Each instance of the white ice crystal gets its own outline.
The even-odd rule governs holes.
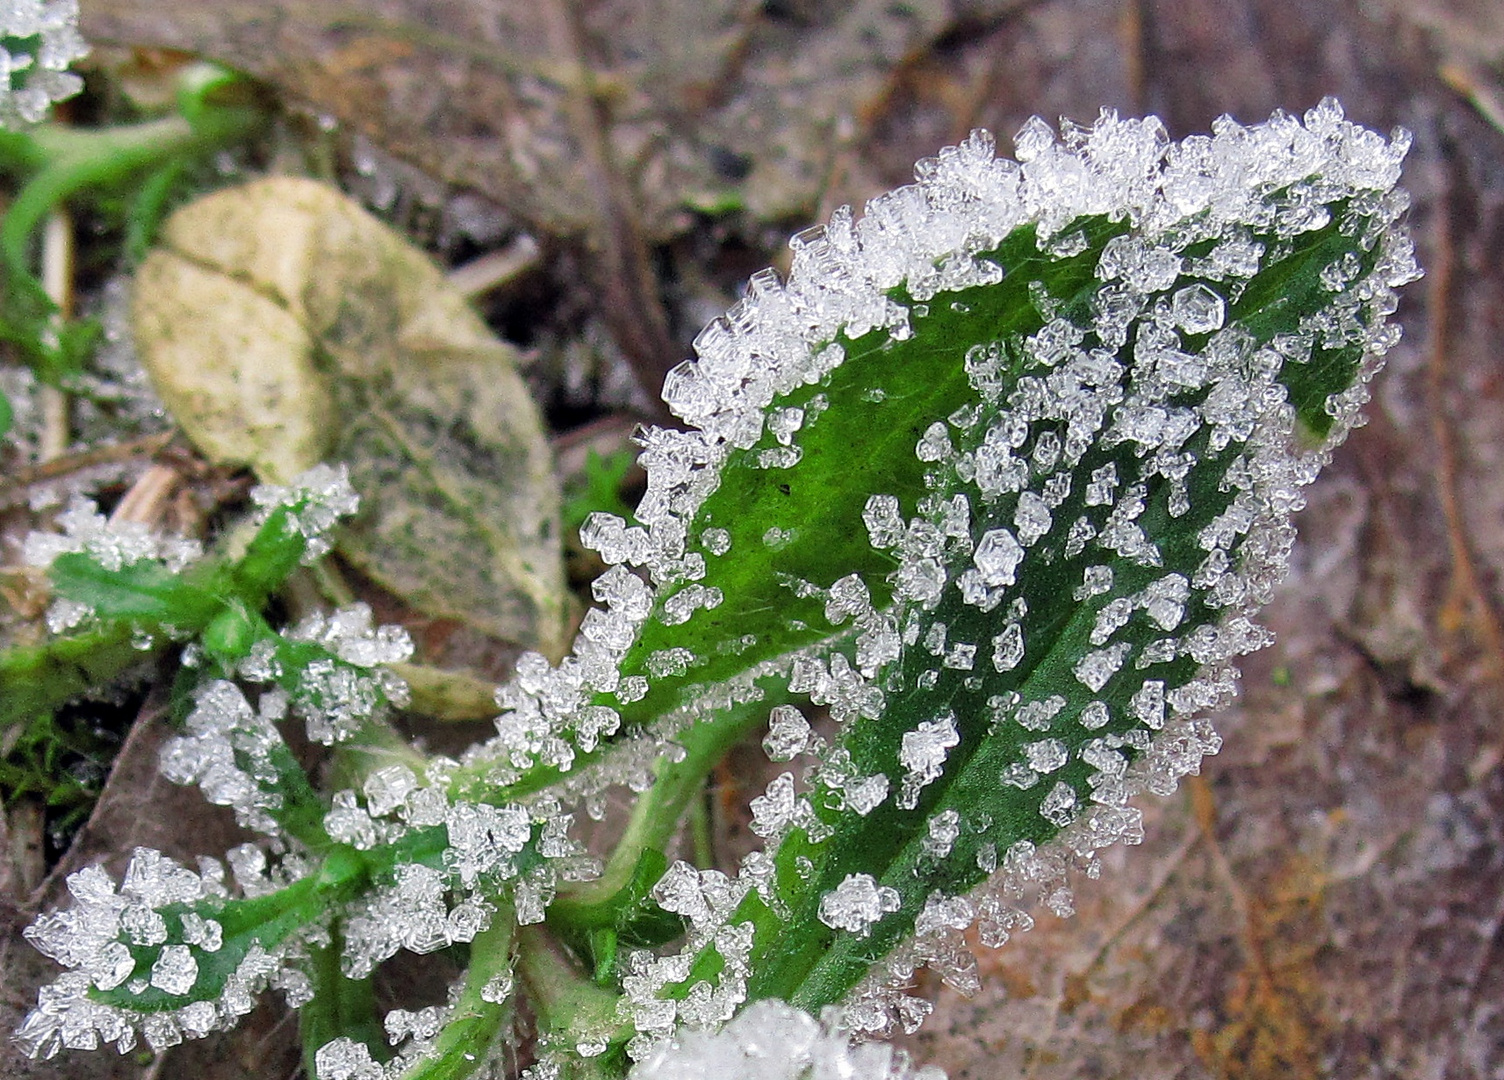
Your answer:
[[[776,762],[788,761],[806,750],[810,743],[812,733],[808,722],[800,711],[792,705],[783,704],[774,707],[770,712],[768,732],[763,741],[764,748],[770,759]]]
[[[383,1080],[386,1074],[379,1063],[372,1057],[368,1047],[348,1037],[340,1037],[321,1047],[315,1053],[314,1069],[316,1080]]]
[[[954,713],[947,714],[921,723],[902,736],[899,760],[905,769],[898,804],[901,808],[910,809],[916,806],[919,793],[923,788],[941,776],[949,750],[958,745],[959,739]]]
[[[884,1044],[853,1045],[836,1024],[834,1014],[818,1021],[801,1011],[776,1000],[755,1001],[717,1031],[682,1031],[632,1068],[629,1080],[860,1080],[944,1080],[944,1072],[932,1065],[915,1070],[904,1053]]]
[[[359,509],[359,498],[349,482],[347,466],[340,465],[336,467],[321,463],[303,472],[287,486],[261,485],[251,490],[251,498],[259,510],[259,518],[263,520],[276,510],[285,508],[288,512],[286,529],[306,539],[304,562],[311,562],[326,553],[332,545],[327,535],[340,519],[354,514]]]
[[[75,95],[82,87],[82,80],[66,69],[90,51],[77,31],[79,13],[77,0],[3,0],[0,4],[0,128],[41,122],[51,104]]]
[[[835,888],[821,897],[818,913],[821,922],[835,929],[845,930],[864,936],[869,932],[871,926],[887,914],[897,910],[900,903],[899,893],[891,887],[879,885],[870,874],[850,874]]]

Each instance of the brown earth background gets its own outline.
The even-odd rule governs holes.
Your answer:
[[[1424,280],[1409,289],[1399,313],[1406,332],[1377,387],[1368,425],[1354,434],[1310,493],[1291,577],[1265,615],[1279,642],[1246,664],[1243,701],[1220,721],[1226,747],[1178,796],[1149,807],[1146,844],[1111,854],[1101,881],[1080,883],[1076,918],[1053,919],[981,960],[985,989],[970,1001],[936,986],[938,1013],[906,1045],[959,1080],[1086,1078],[1384,1078],[1467,1080],[1504,1077],[1504,598],[1504,5],[1486,0],[978,0],[883,2],[696,0],[370,0],[360,4],[310,0],[82,0],[84,35],[99,45],[171,47],[222,60],[447,185],[480,194],[579,268],[590,315],[645,383],[688,354],[684,341],[726,295],[694,277],[696,253],[735,251],[740,275],[776,258],[790,230],[908,179],[913,161],[981,125],[1008,136],[1031,114],[1091,120],[1100,106],[1161,115],[1175,138],[1206,129],[1219,113],[1250,122],[1336,94],[1359,123],[1415,133],[1405,178]],[[65,870],[141,842],[181,856],[222,851],[223,827],[198,798],[153,777],[157,725],[140,724]],[[149,1064],[103,1052],[34,1065],[0,1048],[0,1077],[225,1079],[295,1075],[296,1029],[279,1005],[263,1007],[236,1032],[179,1048]],[[0,1026],[11,1026],[52,968],[16,937],[29,911],[13,892],[0,910]],[[740,209],[707,225],[704,206],[719,199]]]

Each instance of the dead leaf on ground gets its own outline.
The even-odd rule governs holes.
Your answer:
[[[137,276],[133,320],[142,360],[181,426],[211,460],[249,464],[266,481],[282,482],[322,459],[345,462],[363,499],[362,511],[340,537],[340,553],[414,607],[559,656],[566,633],[557,486],[539,413],[517,371],[517,351],[494,337],[427,257],[333,188],[298,178],[270,178],[208,196],[175,213]]]

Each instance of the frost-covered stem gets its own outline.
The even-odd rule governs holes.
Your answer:
[[[501,905],[493,916],[490,926],[475,938],[470,947],[470,962],[463,987],[450,1018],[435,1040],[432,1054],[424,1056],[417,1065],[403,1075],[403,1080],[463,1080],[490,1058],[497,1040],[510,1037],[516,994],[497,994],[494,989],[498,982],[509,978],[514,962],[515,917],[511,905]]]
[[[618,1016],[617,1005],[620,996],[598,986],[576,967],[555,939],[540,926],[530,926],[519,929],[517,972],[538,1022],[540,1045],[556,1046],[571,1051],[584,1042],[605,1038],[610,1047],[602,1057],[616,1060],[631,1030]],[[612,1069],[591,1068],[574,1076],[612,1075]]]
[[[384,1059],[385,1040],[377,1017],[372,978],[352,979],[345,977],[341,970],[340,959],[342,944],[337,936],[330,944],[311,949],[308,970],[314,989],[314,996],[299,1012],[300,1035],[303,1048],[304,1073],[309,1077],[316,1077],[315,1055],[322,1046],[342,1036],[358,1040]]]
[[[700,792],[708,775],[733,747],[765,721],[769,702],[763,701],[737,707],[714,720],[697,723],[675,739],[685,754],[677,760],[667,754],[659,759],[653,785],[637,799],[625,829],[600,878],[560,891],[560,897],[551,913],[568,920],[570,910],[606,903],[629,883],[643,854],[650,850],[662,851],[673,837],[689,804]]]

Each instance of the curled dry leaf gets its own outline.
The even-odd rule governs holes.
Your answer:
[[[343,460],[366,504],[339,544],[343,555],[418,608],[557,655],[563,650],[566,619],[559,540],[557,487],[540,417],[516,369],[517,351],[493,336],[425,255],[337,191],[312,181],[270,177],[205,197],[175,214],[139,273],[132,317],[142,359],[174,416],[204,453],[216,461],[248,464],[265,481],[283,482],[320,460]]]

